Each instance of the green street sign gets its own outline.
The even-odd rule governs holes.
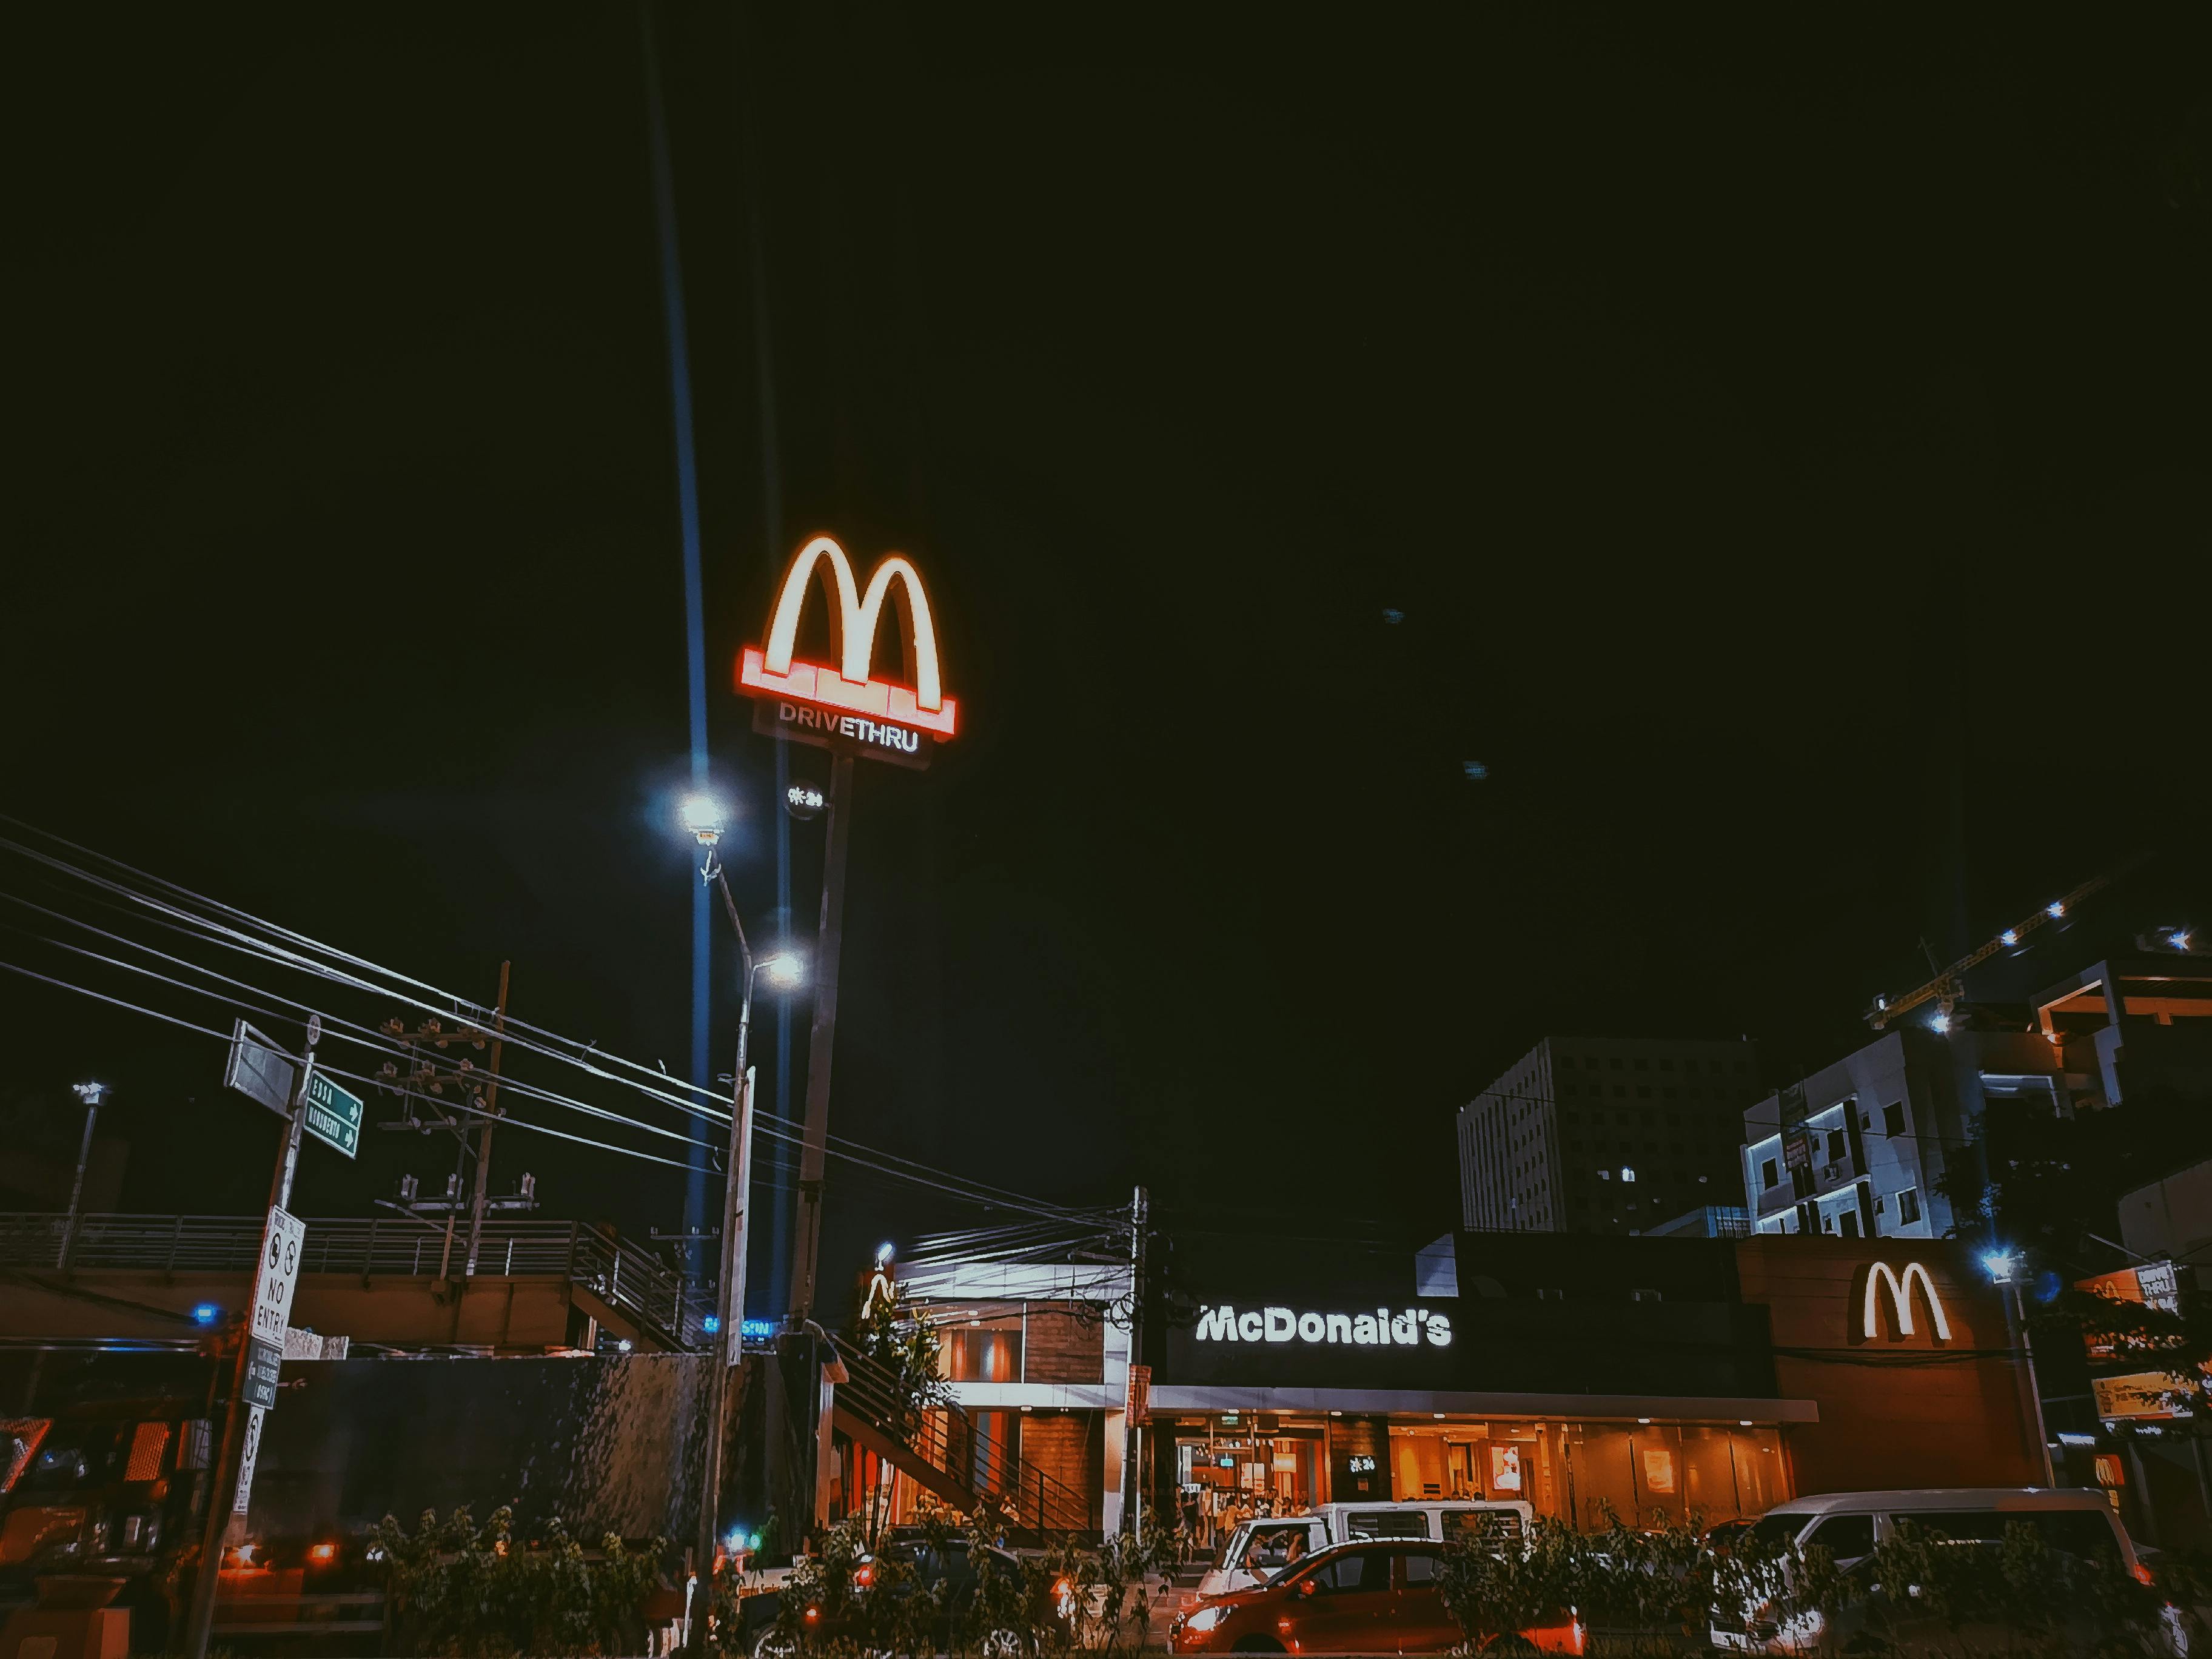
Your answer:
[[[318,1072],[310,1072],[305,1093],[305,1130],[349,1158],[356,1158],[365,1114],[365,1102]]]

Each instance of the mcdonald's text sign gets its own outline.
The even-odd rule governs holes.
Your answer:
[[[763,700],[762,727],[826,746],[851,746],[880,758],[917,764],[924,734],[939,742],[954,736],[958,723],[957,701],[944,692],[933,617],[920,574],[905,556],[891,553],[878,562],[862,590],[844,550],[830,537],[819,536],[804,544],[786,572],[764,642],[740,653],[736,689]],[[799,625],[817,569],[826,594],[834,664],[806,661],[795,656]],[[897,615],[912,685],[881,677],[876,672],[876,647],[887,599]]]

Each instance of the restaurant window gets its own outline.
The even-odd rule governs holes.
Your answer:
[[[1022,1334],[1020,1316],[1016,1314],[980,1319],[951,1328],[945,1346],[949,1380],[957,1382],[1011,1382],[1022,1379]]]

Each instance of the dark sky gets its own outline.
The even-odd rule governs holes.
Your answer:
[[[1946,957],[2135,848],[2202,842],[2205,514],[2212,470],[2212,40],[2202,9],[1697,9],[1536,4],[1391,10],[920,9],[759,7],[742,41],[720,6],[657,10],[697,412],[714,768],[750,812],[731,857],[749,911],[774,905],[770,751],[726,685],[792,546],[816,529],[927,571],[966,728],[925,776],[865,768],[855,823],[833,1127],[1045,1197],[1112,1201],[1144,1177],[1182,1211],[1449,1219],[1453,1109],[1545,1031],[1757,1036],[1777,1072],[1834,1059],[1873,991],[1918,980],[1922,936]],[[687,1048],[687,851],[666,830],[687,740],[676,480],[639,14],[623,6],[85,12],[7,23],[0,265],[8,331],[0,806],[406,970],[486,998],[507,956],[522,1015],[679,1068]],[[206,1086],[210,1055],[15,986],[0,991],[9,1082],[39,1089],[103,1067],[136,1091],[135,1203],[243,1209],[258,1195],[264,1125]],[[677,1182],[534,1147],[550,1209],[673,1224]],[[833,1245],[978,1216],[833,1185]],[[405,1167],[386,1146],[302,1202],[356,1206]],[[811,918],[818,831],[799,829],[793,885]]]

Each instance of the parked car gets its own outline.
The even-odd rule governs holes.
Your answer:
[[[916,1539],[888,1543],[854,1568],[855,1588],[866,1591],[886,1562],[902,1569],[883,1581],[898,1594],[928,1597],[938,1601],[931,1633],[939,1652],[956,1650],[955,1635],[969,1616],[980,1580],[982,1562],[972,1558],[969,1541],[957,1538],[937,1547]],[[1030,1592],[1024,1629],[985,1632],[980,1647],[986,1659],[1011,1659],[1030,1650],[1033,1632],[1054,1627],[1073,1638],[1073,1589],[1063,1579]],[[744,1633],[757,1659],[789,1659],[799,1651],[799,1640],[778,1622],[791,1592],[787,1584],[742,1600]],[[880,1644],[857,1605],[834,1612],[811,1602],[798,1611],[810,1642],[836,1641],[868,1651]],[[988,1546],[983,1553],[994,1571],[1022,1583],[1023,1560],[1011,1551]]]
[[[2075,1559],[2122,1569],[2147,1584],[2152,1580],[2102,1492],[2087,1489],[2012,1488],[1897,1490],[1800,1497],[1771,1508],[1733,1540],[1739,1547],[1824,1547],[1856,1590],[1850,1603],[1832,1614],[1815,1609],[1792,1610],[1769,1601],[1753,1607],[1715,1607],[1711,1635],[1716,1647],[1734,1652],[1802,1654],[1844,1645],[1883,1621],[1893,1636],[1914,1622],[1911,1609],[1869,1576],[1873,1553],[1902,1520],[1963,1547],[2001,1545],[2009,1524],[2032,1523],[2050,1549]],[[1955,1643],[1956,1634],[1947,1626],[1929,1636]]]
[[[1241,1523],[1218,1547],[1213,1564],[1203,1576],[1196,1591],[1201,1601],[1268,1581],[1287,1565],[1293,1540],[1303,1540],[1303,1553],[1363,1539],[1404,1537],[1441,1540],[1469,1533],[1496,1540],[1518,1540],[1527,1535],[1533,1511],[1528,1503],[1506,1500],[1449,1500],[1418,1502],[1330,1503],[1301,1516],[1255,1519]]]
[[[1170,1649],[1176,1654],[1245,1652],[1444,1654],[1465,1644],[1465,1633],[1445,1606],[1439,1587],[1444,1549],[1441,1542],[1376,1541],[1330,1545],[1256,1587],[1229,1593],[1179,1615],[1170,1628]],[[1562,1610],[1556,1620],[1519,1633],[1540,1651],[1579,1655],[1584,1651],[1584,1629],[1570,1610]]]

